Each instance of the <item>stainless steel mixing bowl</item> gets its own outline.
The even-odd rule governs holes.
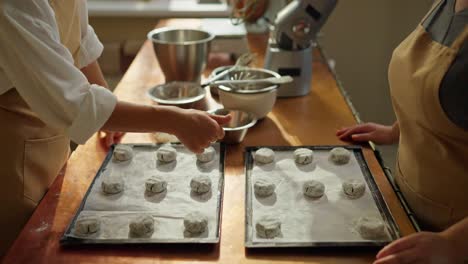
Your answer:
[[[171,82],[155,86],[149,89],[147,95],[153,100],[159,104],[165,105],[169,105],[178,106],[184,108],[195,108],[194,105],[205,97],[206,91],[199,85],[195,83],[189,82]]]
[[[148,33],[148,38],[152,41],[155,53],[167,82],[174,81],[186,81],[199,82],[202,73],[205,68],[212,40],[214,39],[214,35],[206,31],[191,29],[183,29],[169,28],[165,27],[156,29]]]
[[[216,115],[226,115],[230,114],[232,118],[229,123],[223,126],[223,130],[225,131],[225,137],[220,141],[230,144],[234,144],[242,142],[249,128],[255,125],[257,121],[253,114],[238,110],[220,109],[210,111],[209,112]]]

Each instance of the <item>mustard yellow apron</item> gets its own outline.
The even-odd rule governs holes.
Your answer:
[[[441,82],[468,35],[468,25],[450,47],[434,42],[429,34],[422,26],[418,26],[394,51],[389,68],[389,79],[393,105],[400,128],[400,140],[396,176],[396,180],[406,200],[424,229],[441,230],[468,216],[468,202],[467,198],[468,184],[468,132],[455,125],[446,115],[440,104],[439,89]]]
[[[0,118],[2,125],[0,132],[0,140],[2,148],[0,152],[0,173],[2,180],[0,187],[0,225],[2,229],[2,237],[0,244],[0,256],[4,254],[19,233],[46,192],[48,188],[58,174],[68,158],[69,152],[69,139],[41,121],[20,96],[14,88],[4,94],[0,95]],[[50,0],[50,5],[54,9],[62,43],[68,48],[75,58],[75,65],[79,65],[77,60],[80,47],[81,34],[80,19],[80,0]]]

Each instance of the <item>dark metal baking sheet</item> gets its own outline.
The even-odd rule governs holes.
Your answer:
[[[215,237],[211,239],[205,238],[194,238],[172,239],[153,239],[155,238],[148,239],[144,238],[114,239],[106,239],[78,238],[71,235],[74,226],[77,218],[83,210],[87,199],[91,192],[92,188],[97,180],[105,169],[108,163],[111,161],[115,145],[111,146],[101,166],[97,172],[82,201],[74,216],[65,231],[60,240],[61,245],[97,244],[195,244],[215,244],[219,243],[221,235],[221,227],[222,205],[224,190],[224,161],[226,148],[224,144],[216,143],[212,145],[219,145],[219,170],[220,176],[218,184],[217,211],[217,225]],[[133,147],[134,148],[154,148],[156,149],[163,144],[125,144]],[[180,147],[184,145],[177,143],[172,143],[173,146]]]
[[[390,242],[397,239],[401,236],[400,231],[377,185],[365,159],[362,150],[361,146],[350,146],[342,145],[338,146],[324,145],[322,146],[260,146],[246,147],[244,155],[244,166],[246,178],[245,221],[245,247],[250,248],[263,248],[286,247],[365,247],[381,247],[386,245]],[[386,225],[390,237],[390,241],[374,241],[370,240],[356,241],[333,241],[289,242],[274,241],[268,242],[253,242],[254,227],[252,217],[252,199],[253,195],[251,192],[252,169],[254,165],[254,161],[252,157],[252,152],[264,147],[270,148],[275,151],[293,151],[299,148],[308,148],[312,150],[323,151],[328,151],[336,147],[343,147],[352,152],[358,162],[367,185],[370,191],[379,212]],[[249,229],[252,230],[249,234]]]

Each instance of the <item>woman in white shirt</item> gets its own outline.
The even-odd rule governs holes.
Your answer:
[[[212,116],[200,111],[166,107],[135,104],[119,101],[108,89],[97,62],[103,48],[93,30],[88,24],[86,0],[0,0],[0,143],[2,147],[0,154],[0,175],[2,182],[0,186],[0,225],[2,229],[2,239],[0,245],[0,256],[6,250],[23,226],[68,158],[70,140],[80,144],[85,143],[97,130],[132,132],[148,132],[159,131],[174,134],[190,149],[195,152],[200,152],[212,142],[223,137],[224,133],[220,125],[228,121],[229,117]],[[108,137],[112,142],[113,132]]]

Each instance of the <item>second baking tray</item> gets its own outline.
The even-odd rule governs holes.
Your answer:
[[[342,146],[352,153],[350,163],[341,166],[335,165],[328,160],[330,150],[337,146],[303,146],[299,147],[282,146],[278,147],[267,147],[275,151],[275,160],[273,164],[259,166],[254,162],[253,153],[261,147],[247,147],[245,153],[246,195],[246,214],[245,245],[249,248],[276,247],[379,247],[385,245],[399,237],[399,230],[377,186],[364,158],[361,147],[357,146]],[[370,216],[380,218],[385,225],[387,237],[375,240],[362,239],[354,226],[358,218],[364,216]],[[265,214],[278,216],[282,221],[282,236],[271,239],[256,237],[255,221]],[[342,193],[341,184],[343,180],[351,178],[364,180],[366,184],[366,191],[363,197],[354,200],[346,198]],[[277,184],[274,196],[263,199],[253,194],[253,181],[254,177],[270,177]],[[310,179],[322,181],[326,187],[325,195],[318,199],[308,199],[301,193],[302,182]],[[307,148],[314,151],[314,161],[310,164],[304,166],[296,165],[292,153],[298,148]]]
[[[155,160],[155,153],[161,145],[155,144],[127,144],[133,147],[135,155],[130,165],[114,163],[112,157],[114,147],[111,148],[84,197],[80,206],[61,239],[61,244],[126,244],[141,243],[145,244],[166,243],[197,243],[210,244],[219,243],[220,237],[221,216],[224,181],[224,163],[225,149],[224,145],[217,143],[212,145],[216,151],[215,160],[208,163],[200,163],[196,161],[196,156],[180,144],[171,144],[178,152],[177,161],[169,164],[161,164]],[[207,233],[198,237],[184,237],[182,217],[193,210],[205,210],[209,220]],[[154,234],[151,238],[128,238],[128,227],[129,219],[142,213],[152,215],[157,223]],[[81,214],[93,214],[101,217],[101,230],[97,236],[84,237],[75,235],[73,231],[77,217]],[[106,195],[102,193],[100,184],[103,176],[114,170],[124,171],[129,178],[126,182],[124,192],[116,195]],[[144,192],[144,183],[149,171],[152,176],[156,172],[157,174],[168,178],[168,184],[167,191],[153,196],[147,196]],[[212,178],[212,191],[202,196],[193,195],[190,191],[190,178],[204,173]],[[184,179],[177,180],[178,176]]]

